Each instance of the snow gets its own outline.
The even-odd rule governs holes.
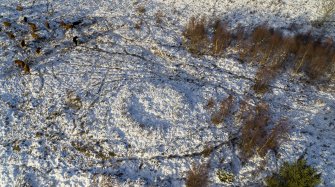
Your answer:
[[[106,1],[74,0],[68,1],[54,0],[19,1],[9,0],[0,0],[0,21],[10,20],[15,25],[11,28],[1,27],[0,40],[0,186],[13,186],[25,183],[35,186],[86,186],[106,183],[116,186],[184,186],[187,172],[194,163],[210,162],[210,186],[252,186],[263,185],[262,180],[285,161],[294,161],[303,154],[309,163],[322,173],[322,186],[335,186],[334,141],[335,109],[333,84],[326,91],[320,86],[308,84],[284,73],[271,83],[271,91],[260,98],[251,89],[258,66],[241,62],[232,57],[193,56],[180,46],[183,27],[192,15],[206,15],[228,21],[231,28],[235,28],[239,24],[249,27],[265,23],[291,34],[312,30],[318,33],[322,32],[312,27],[310,22],[319,18],[318,1],[218,0],[122,0]],[[230,138],[240,126],[231,116],[221,125],[215,126],[210,121],[210,111],[203,108],[210,98],[219,101],[233,94],[237,103],[248,96],[254,104],[263,99],[269,103],[274,120],[284,117],[288,118],[292,127],[289,139],[280,147],[278,159],[271,151],[266,157],[265,170],[256,172],[264,160],[256,156],[243,166],[238,157],[239,151]],[[221,183],[215,173],[220,168],[231,170],[236,178],[233,184]],[[44,39],[35,43],[29,33],[29,27],[21,21],[25,15],[30,22],[36,23],[39,29],[38,34]],[[13,63],[14,59],[30,59],[31,74],[25,74]],[[60,22],[72,22],[82,20],[80,25],[68,31],[58,26]],[[218,146],[210,156],[205,158],[199,154],[209,146]],[[161,25],[155,22],[155,15],[159,11],[163,13]],[[10,30],[16,35],[16,41],[7,38],[5,31]],[[17,41],[25,39],[29,46],[22,50]],[[79,36],[79,45],[75,46],[71,39],[75,36]],[[136,11],[140,5],[146,8],[144,14]],[[20,12],[14,9],[20,2],[24,9]],[[332,29],[327,29],[323,32],[333,37]],[[42,47],[42,53],[37,55],[34,51],[38,47]],[[47,19],[52,29],[45,28],[44,23]],[[293,31],[289,29],[293,23],[298,29]],[[140,29],[134,28],[139,22],[143,23]],[[21,150],[13,150],[17,144]]]

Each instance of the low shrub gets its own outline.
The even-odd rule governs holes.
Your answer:
[[[269,187],[314,187],[321,183],[321,175],[317,173],[317,171],[313,168],[312,167],[307,165],[307,163],[305,159],[298,159],[297,161],[291,164],[287,162],[286,162],[282,165],[278,174],[274,174],[273,176],[269,177],[266,178],[266,185]]]

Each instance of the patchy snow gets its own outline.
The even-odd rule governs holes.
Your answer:
[[[266,22],[291,34],[313,30],[321,32],[311,26],[311,21],[319,18],[318,1],[292,0],[273,1],[259,0],[125,0],[106,1],[74,0],[69,1],[55,0],[18,1],[10,0],[0,0],[0,21],[10,21],[13,25],[9,28],[2,26],[0,36],[0,186],[13,186],[27,184],[34,186],[86,186],[106,183],[117,186],[184,186],[186,173],[194,163],[210,162],[210,186],[260,186],[264,177],[277,170],[283,161],[293,161],[304,155],[309,163],[322,173],[322,186],[335,186],[334,154],[335,120],[334,88],[325,90],[320,87],[311,85],[285,74],[273,81],[270,92],[265,94],[263,99],[270,103],[273,118],[287,117],[292,127],[290,137],[280,148],[278,159],[270,152],[267,156],[268,163],[262,171],[257,171],[263,160],[257,156],[244,165],[239,161],[237,145],[232,138],[238,131],[240,124],[228,118],[223,125],[215,126],[210,121],[211,113],[203,108],[211,97],[218,102],[231,94],[236,98],[236,104],[248,96],[255,103],[261,100],[251,89],[257,67],[243,63],[232,57],[194,57],[181,46],[183,27],[192,15],[206,15],[228,21],[230,27],[235,28],[239,24],[252,27]],[[235,176],[234,184],[221,183],[215,173],[220,168],[230,170]],[[24,16],[37,25],[40,40],[35,42],[29,33],[29,26],[22,21]],[[17,59],[30,61],[31,74],[25,74],[12,62]],[[74,22],[80,20],[80,24],[69,30],[59,27],[60,22]],[[216,147],[210,157],[204,157],[201,152],[210,146]],[[12,31],[16,36],[15,40],[9,39],[5,32]],[[28,42],[24,50],[18,45],[23,38]],[[158,10],[162,13],[162,23],[156,23]],[[75,35],[80,39],[78,47],[71,41]],[[15,10],[20,1],[24,11]],[[335,36],[329,29],[324,31],[328,36]],[[39,47],[43,48],[40,55],[34,51]],[[45,26],[45,21],[49,22],[51,29]],[[138,11],[141,6],[145,8],[145,12]],[[290,30],[292,23],[297,30]]]

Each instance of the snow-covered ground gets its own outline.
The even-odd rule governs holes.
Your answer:
[[[257,67],[246,63],[241,63],[230,54],[226,57],[192,56],[182,45],[182,31],[192,15],[206,15],[228,21],[231,29],[240,24],[251,27],[265,23],[290,34],[312,31],[319,34],[321,30],[312,27],[310,22],[320,17],[318,1],[292,0],[149,0],[46,0],[26,1],[0,0],[0,22],[7,21],[12,23],[10,27],[1,26],[0,41],[0,186],[22,186],[29,184],[33,186],[96,186],[104,183],[113,186],[184,186],[187,172],[194,163],[210,162],[210,186],[262,186],[264,177],[277,170],[283,161],[293,161],[303,155],[312,166],[322,173],[322,186],[335,186],[335,120],[334,85],[313,85],[288,74],[283,74],[271,83],[271,90],[262,97],[255,95],[251,88]],[[231,115],[223,124],[216,126],[210,122],[211,112],[203,108],[211,97],[218,102],[230,95],[235,96],[234,114],[239,102],[248,98],[251,104],[256,104],[261,100],[268,101],[274,121],[284,116],[289,120],[291,128],[289,139],[281,146],[277,157],[271,152],[266,156],[264,170],[257,171],[264,161],[256,156],[244,165],[240,162],[237,142],[233,140],[241,125]],[[235,179],[233,183],[222,183],[215,174],[220,168],[233,172]],[[39,38],[37,42],[29,33],[30,27],[22,21],[24,16],[37,25]],[[27,60],[30,65],[31,74],[25,74],[14,64],[13,60]],[[69,31],[60,26],[61,20],[66,23],[83,21]],[[210,157],[204,157],[200,152],[209,147],[215,147]],[[333,29],[324,29],[323,33],[334,37]],[[75,47],[72,38],[78,35],[79,45]],[[28,45],[22,49],[19,45],[23,38]],[[20,1],[23,8],[22,12],[15,9]],[[15,40],[9,38],[6,32],[13,32]],[[39,55],[34,50],[39,47],[43,50]],[[49,23],[50,29],[45,26],[45,20]],[[157,17],[162,21],[157,23]]]

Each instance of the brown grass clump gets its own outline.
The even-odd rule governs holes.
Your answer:
[[[269,40],[270,34],[269,29],[264,25],[262,25],[255,28],[250,35],[246,33],[245,29],[240,26],[236,29],[236,32],[233,38],[237,41],[236,43],[236,47],[240,50],[239,54],[242,61],[257,61],[263,57],[258,57],[259,55],[264,53],[264,48],[266,49],[268,48],[263,47],[264,43]]]
[[[288,130],[288,124],[286,120],[280,120],[271,131],[272,132],[268,133],[262,146],[257,150],[258,154],[262,157],[264,157],[268,151],[269,150],[275,150],[278,148],[282,141],[286,139],[287,138]]]
[[[138,6],[136,9],[137,12],[141,14],[145,13],[146,11],[145,7],[143,6]]]
[[[227,25],[222,23],[221,21],[217,20],[214,25],[214,35],[212,41],[212,51],[214,55],[218,55],[222,53],[224,49],[228,47],[230,43],[231,38],[231,34],[230,33],[227,29]]]
[[[48,21],[45,21],[44,24],[47,29],[51,29],[50,25]]]
[[[227,99],[221,101],[220,106],[220,111],[221,113],[226,115],[228,114],[231,107],[233,103],[234,99],[235,98],[231,95],[229,95]]]
[[[242,128],[241,142],[240,146],[242,153],[242,159],[246,160],[253,156],[253,155],[258,154],[263,158],[269,150],[276,150],[285,138],[288,132],[288,126],[287,121],[283,120],[279,121],[272,129],[269,133],[268,126],[270,122],[269,109],[268,105],[265,103],[259,103],[255,108],[254,113],[249,113],[249,115],[245,121]]]
[[[256,78],[255,83],[252,87],[256,94],[262,94],[266,93],[269,89],[269,84],[271,80],[275,77],[275,73],[270,69],[272,68],[264,67],[258,70],[256,74]]]
[[[10,27],[11,25],[11,23],[7,21],[4,21],[3,24],[5,27]]]
[[[260,53],[264,53],[266,49],[267,51],[266,42],[268,42],[269,41],[271,37],[271,33],[269,28],[267,26],[263,25],[256,27],[252,33],[251,37],[251,41],[253,46],[251,50],[252,50],[252,56],[255,60],[256,56]]]
[[[26,44],[25,40],[21,40],[20,45],[22,48],[26,46]]]
[[[298,40],[297,42],[297,37],[294,37],[291,36],[287,37],[283,40],[285,40],[284,42],[284,46],[288,51],[288,52],[292,54],[296,54],[298,51],[300,46]]]
[[[256,74],[256,78],[255,84],[253,88],[257,94],[263,94],[268,91],[269,85],[272,80],[276,77],[283,68],[286,61],[290,53],[291,48],[290,50],[289,46],[295,41],[290,38],[286,38],[282,36],[280,32],[273,32],[268,41],[264,45],[266,49],[261,54],[262,58],[260,61],[261,66],[258,70]]]
[[[260,63],[261,65],[266,64],[270,64],[272,60],[273,55],[275,55],[280,49],[283,44],[283,39],[281,33],[277,32],[274,32],[263,45],[264,50],[263,51],[263,59],[261,59]]]
[[[259,25],[261,26],[257,26],[253,31],[251,36],[253,43],[256,43],[254,44],[260,43],[264,41],[264,39],[269,38],[271,35],[269,28],[265,25]]]
[[[247,102],[250,100],[249,98],[245,100],[241,100],[239,104],[239,110],[236,117],[237,117],[237,120],[241,122],[245,122],[249,117],[250,116],[254,114],[253,107],[252,105]]]
[[[139,20],[135,25],[134,27],[136,30],[140,30],[141,29],[143,24],[143,20]]]
[[[14,63],[19,67],[26,73],[30,73],[30,69],[28,65],[28,64],[23,61],[19,60],[15,60]]]
[[[16,8],[17,11],[23,11],[23,9],[22,5],[17,5]]]
[[[255,62],[261,66],[256,74],[256,82],[253,88],[258,93],[264,93],[268,90],[269,84],[283,69],[287,67],[292,68],[295,73],[303,72],[312,80],[329,80],[330,76],[335,73],[335,47],[332,40],[328,39],[323,42],[314,40],[310,32],[299,34],[293,37],[284,35],[281,31],[270,28],[265,24],[257,26],[250,34],[246,33],[242,26],[239,25],[233,32],[228,31],[227,25],[218,20],[214,21],[213,30],[211,37],[207,31],[211,29],[208,25],[211,20],[207,21],[204,17],[192,17],[188,23],[183,33],[184,39],[183,44],[192,54],[199,55],[209,54],[214,55],[221,55],[225,49],[229,47],[233,44],[233,47],[237,49],[241,62],[248,61]],[[219,119],[217,115],[213,117]],[[221,120],[214,120],[217,122]]]
[[[318,79],[324,76],[328,73],[330,73],[332,63],[334,62],[334,57],[335,53],[334,49],[331,48],[322,44],[315,44],[312,51],[310,56],[310,60],[305,62],[304,67],[304,72],[312,79]]]
[[[212,114],[211,118],[211,122],[216,125],[218,125],[223,122],[224,118],[223,114],[222,116],[220,112],[215,112],[217,113]]]
[[[163,22],[163,18],[164,16],[163,12],[159,10],[159,12],[158,10],[155,14],[155,20],[157,24],[161,24]]]
[[[32,38],[36,40],[37,40],[41,37],[36,33],[31,33]]]
[[[242,62],[249,61],[248,57],[249,58],[252,56],[249,54],[253,53],[253,48],[252,43],[244,38],[244,34],[243,31],[238,31],[241,33],[237,33],[238,35],[236,36],[237,40],[236,43],[236,47],[239,51],[239,57]]]
[[[194,54],[199,55],[204,54],[207,50],[209,42],[209,39],[206,28],[207,28],[207,22],[205,18],[204,17],[198,18],[193,16],[190,20],[183,33],[183,35],[186,39],[185,43],[184,44],[189,51]]]
[[[205,106],[204,105],[204,109],[208,109],[207,110],[214,108],[216,104],[214,99],[212,98],[210,98],[207,102]]]
[[[293,68],[295,73],[303,72],[312,80],[318,80],[322,78],[326,77],[326,75],[331,73],[332,67],[334,64],[334,57],[335,53],[332,39],[326,39],[324,43],[320,40],[313,41],[309,33],[305,35],[300,35],[296,36],[296,43],[297,47],[293,50],[294,58],[293,63],[294,67]]]
[[[246,160],[251,157],[256,153],[257,149],[257,147],[261,147],[264,144],[265,140],[264,140],[267,133],[266,129],[269,119],[268,109],[268,105],[264,103],[261,103],[255,107],[255,115],[248,116],[248,117],[243,126],[242,129],[241,144],[240,144],[242,152],[242,157],[245,161]]]
[[[65,23],[63,20],[62,22],[61,20],[60,25],[63,29],[68,30],[74,28],[74,25],[70,23]]]
[[[216,125],[217,125],[223,122],[226,116],[228,115],[231,108],[233,104],[234,98],[232,95],[229,95],[229,97],[221,101],[219,110],[213,114],[212,114],[211,118],[211,122]]]
[[[187,172],[186,185],[186,187],[207,187],[208,185],[208,165],[206,164],[203,164],[199,165],[193,165],[192,169]]]
[[[313,42],[311,41],[306,45],[300,45],[299,49],[295,55],[294,70],[295,73],[297,73],[303,70],[304,69],[302,69],[305,62],[307,60],[312,56],[313,50]]]
[[[11,32],[6,32],[7,36],[11,39],[15,39],[15,35]]]
[[[36,32],[37,30],[37,25],[33,23],[28,23],[29,26],[32,32]]]
[[[208,145],[207,145],[201,153],[204,157],[209,157],[214,150],[214,148],[212,146]]]
[[[39,47],[37,47],[35,51],[37,53],[35,54],[40,54],[42,49]]]

